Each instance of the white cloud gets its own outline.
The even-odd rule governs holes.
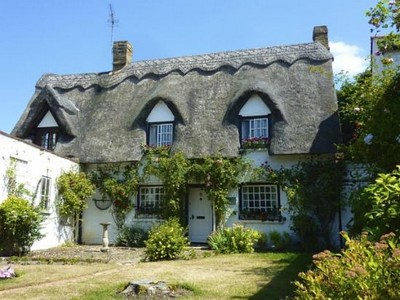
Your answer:
[[[352,76],[365,71],[368,64],[368,61],[366,57],[362,55],[361,50],[358,46],[347,44],[343,42],[329,42],[330,50],[334,57],[333,68],[335,75],[341,71],[348,72]]]

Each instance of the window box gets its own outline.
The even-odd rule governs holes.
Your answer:
[[[275,222],[282,222],[283,218],[278,209],[271,211],[253,210],[249,210],[245,209],[240,212],[239,217],[240,220],[256,220],[264,222],[266,221]]]
[[[270,138],[266,137],[255,137],[251,138],[247,138],[242,140],[241,145],[242,149],[257,149],[268,148],[271,142]]]

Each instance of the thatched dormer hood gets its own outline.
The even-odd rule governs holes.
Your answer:
[[[82,162],[108,162],[141,160],[141,147],[146,141],[146,117],[159,100],[163,100],[174,114],[176,118],[175,137],[173,149],[182,151],[189,157],[199,157],[220,151],[226,156],[237,156],[240,144],[238,113],[245,102],[251,95],[258,94],[272,112],[270,154],[301,154],[334,152],[334,144],[340,142],[340,133],[335,92],[332,75],[332,56],[325,46],[316,41],[311,43],[182,57],[133,62],[119,70],[106,73],[66,75],[45,74],[37,83],[35,93],[11,134],[29,140],[32,131],[45,110],[50,110],[62,129],[63,135],[55,149],[55,153],[78,158]]]

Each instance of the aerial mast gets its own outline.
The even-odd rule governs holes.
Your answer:
[[[113,8],[111,2],[109,5],[109,16],[108,23],[110,24],[111,30],[111,47],[112,49],[113,41],[113,37],[114,27],[118,24],[119,20],[115,18],[115,16]]]

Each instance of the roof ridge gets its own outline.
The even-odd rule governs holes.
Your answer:
[[[237,70],[242,66],[246,64],[253,64],[261,66],[267,66],[274,62],[281,61],[291,64],[300,59],[307,59],[319,61],[331,59],[332,55],[324,46],[317,42],[299,44],[276,46],[271,47],[219,52],[204,54],[174,57],[150,60],[145,60],[134,62],[117,71],[97,73],[72,74],[66,75],[46,74],[39,79],[37,86],[43,88],[46,84],[63,89],[68,89],[80,86],[86,89],[94,85],[98,85],[107,88],[117,85],[129,77],[134,76],[139,80],[148,74],[166,75],[174,71],[180,71],[183,75],[195,69],[199,69],[203,71],[215,71],[219,69],[223,66],[231,66]]]

